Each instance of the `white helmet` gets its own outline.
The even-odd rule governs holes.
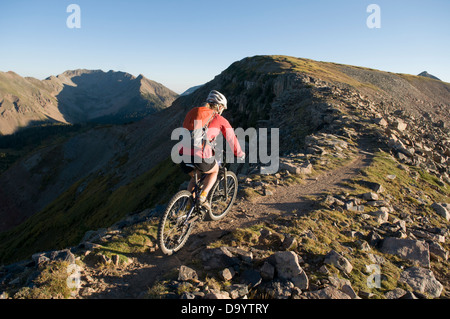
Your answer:
[[[219,92],[215,90],[212,90],[209,94],[207,98],[207,102],[210,103],[214,103],[223,105],[226,110],[227,108],[227,100],[224,95]]]

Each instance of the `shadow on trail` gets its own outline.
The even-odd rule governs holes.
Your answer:
[[[234,207],[223,220],[212,222],[203,222],[192,233],[185,246],[178,252],[171,256],[163,255],[160,250],[150,253],[142,253],[129,255],[137,260],[136,266],[132,267],[128,272],[119,277],[113,273],[103,276],[102,279],[108,288],[93,294],[89,298],[147,298],[149,289],[159,280],[167,279],[168,274],[176,278],[175,270],[182,265],[188,265],[196,261],[201,261],[200,253],[206,249],[208,245],[221,239],[239,228],[245,228],[260,224],[272,225],[285,218],[287,219],[308,216],[314,209],[321,197],[328,193],[332,193],[336,189],[345,189],[345,184],[361,173],[362,169],[370,165],[374,156],[373,152],[379,150],[378,145],[374,144],[374,137],[367,137],[359,141],[359,152],[353,161],[342,167],[324,173],[315,178],[308,179],[304,185],[293,185],[277,190],[273,196],[259,198],[257,202],[251,203],[241,198],[237,200]],[[278,202],[277,193],[283,197]]]
[[[292,202],[282,203],[283,204],[275,203],[262,203],[261,205],[264,207],[271,208],[271,210],[275,210],[279,211],[279,217],[296,215],[298,216],[307,214],[315,205],[316,201],[309,198],[303,197],[299,197],[295,200],[294,198]]]

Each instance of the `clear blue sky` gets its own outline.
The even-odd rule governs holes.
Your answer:
[[[368,0],[313,0],[240,0],[214,1],[192,0],[188,1],[172,0],[157,1],[119,0],[0,0],[0,71],[13,71],[23,76],[31,76],[42,79],[50,75],[57,75],[69,69],[83,68],[122,71],[137,75],[142,74],[180,93],[192,86],[208,82],[232,63],[248,56],[267,54],[279,54],[368,67],[399,73],[417,74],[425,70],[450,83],[450,1],[446,0]],[[381,9],[381,29],[369,29],[365,23],[369,15],[365,10],[371,3],[378,4]],[[69,29],[65,23],[70,14],[66,12],[67,6],[73,3],[81,7],[81,29]]]

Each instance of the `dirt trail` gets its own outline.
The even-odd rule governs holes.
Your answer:
[[[137,256],[137,261],[124,272],[103,276],[94,288],[95,292],[88,298],[137,298],[145,296],[148,290],[158,278],[172,268],[188,263],[203,249],[210,243],[218,239],[229,232],[237,228],[244,227],[272,219],[285,214],[292,214],[295,210],[296,214],[305,214],[312,208],[313,202],[309,196],[315,196],[331,191],[341,183],[356,176],[362,168],[369,164],[371,158],[370,153],[360,152],[351,162],[344,166],[322,174],[316,177],[307,179],[305,183],[286,186],[280,186],[273,190],[273,196],[260,196],[251,202],[241,198],[237,200],[233,208],[225,218],[216,222],[204,222],[198,225],[191,235],[185,247],[179,252],[172,256],[164,256],[159,250],[152,254],[144,254]]]
[[[267,196],[259,196],[252,202],[241,198],[236,201],[234,207],[224,219],[216,222],[208,222],[200,224],[194,232],[192,237],[202,237],[205,244],[215,240],[222,235],[237,228],[246,227],[285,215],[291,215],[294,213],[301,215],[308,213],[312,208],[314,202],[311,198],[322,194],[326,192],[332,192],[339,184],[356,176],[360,171],[364,167],[370,162],[370,153],[362,152],[344,167],[340,167],[331,171],[325,172],[313,178],[309,178],[302,184],[297,184],[286,186],[279,186],[273,189],[273,195]]]

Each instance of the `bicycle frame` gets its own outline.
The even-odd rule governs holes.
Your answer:
[[[187,217],[184,222],[184,225],[190,219],[191,215],[194,211],[194,210],[199,208],[199,200],[201,192],[202,186],[201,188],[201,183],[205,177],[207,175],[203,173],[202,172],[199,180],[198,176],[200,172],[196,169],[194,172],[195,185],[192,193],[195,194],[195,200],[192,207],[191,208],[187,215]],[[218,176],[223,173],[224,179],[224,188],[225,200],[228,200],[228,188],[226,175],[227,171],[227,168],[223,164],[219,162],[218,164],[219,166],[219,173],[217,178],[221,178]]]
[[[192,193],[195,194],[195,200],[185,219],[183,223],[183,226],[188,223],[190,219],[193,212],[197,209],[199,209],[199,202],[201,187],[201,183],[205,177],[205,173],[204,175],[203,173],[200,179],[198,179],[198,170],[195,169],[194,171],[195,185],[194,189]]]
[[[192,176],[194,186],[191,192],[185,190],[181,190],[171,199],[165,212],[161,217],[158,229],[158,241],[161,246],[163,253],[170,255],[183,247],[196,223],[202,221],[206,218],[215,221],[221,219],[227,213],[231,206],[232,202],[228,203],[224,210],[220,209],[220,214],[215,214],[215,211],[207,211],[201,203],[200,198],[203,187],[203,181],[207,175],[195,169]],[[208,194],[207,201],[212,204],[217,202],[217,207],[221,207],[224,196],[226,204],[231,197],[232,199],[236,196],[237,186],[237,180],[234,173],[227,172],[227,167],[218,160],[219,169],[218,178],[214,184],[212,191]],[[228,176],[231,176],[232,180],[236,183],[233,194],[229,194]],[[187,212],[186,207],[192,200],[192,205]],[[224,178],[224,184],[220,184]],[[224,195],[221,191],[225,191]]]

